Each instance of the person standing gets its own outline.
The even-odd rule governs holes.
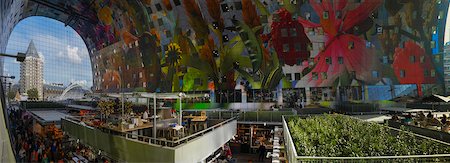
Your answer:
[[[259,152],[258,162],[259,161],[264,161],[264,158],[266,154],[266,148],[262,142],[258,150]]]

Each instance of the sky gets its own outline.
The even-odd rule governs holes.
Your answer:
[[[445,30],[444,39],[444,43],[446,43],[450,41],[450,14],[449,16],[450,12],[450,6],[448,9],[446,23]]]
[[[19,52],[25,53],[31,40],[35,43],[37,51],[42,58],[44,58],[44,82],[48,84],[53,83],[59,83],[67,86],[74,81],[81,81],[86,82],[86,86],[91,87],[93,84],[91,64],[87,48],[84,42],[77,32],[69,26],[65,27],[63,23],[56,20],[44,17],[34,16],[25,19],[19,22],[13,30],[8,42],[6,53],[15,55]],[[13,59],[5,58],[5,68],[4,75],[13,75],[17,78],[13,79],[13,83],[18,83],[20,76],[20,64]]]

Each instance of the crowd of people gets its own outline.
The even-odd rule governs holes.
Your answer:
[[[44,135],[38,134],[33,131],[33,119],[31,115],[26,113],[26,111],[19,109],[11,109],[9,112],[10,127],[9,129],[11,133],[11,140],[17,163],[18,162],[40,162],[44,163],[53,162],[77,162],[72,159],[79,156],[86,159],[86,161],[104,162],[108,162],[108,159],[99,154],[94,154],[94,150],[75,141],[70,139],[67,135],[61,138],[56,137],[50,133],[45,133]]]
[[[62,149],[62,140],[58,140],[50,138],[45,138],[37,134],[33,133],[33,120],[31,116],[27,114],[22,110],[17,110],[10,110],[10,114],[9,116],[11,123],[10,129],[12,133],[12,142],[17,158],[17,162],[64,162],[64,158],[65,154]]]
[[[407,124],[421,127],[430,128],[436,127],[445,132],[449,132],[450,130],[450,122],[447,118],[447,115],[443,114],[440,118],[436,116],[431,112],[429,112],[425,115],[424,111],[419,111],[414,117],[411,112],[406,115],[394,115],[392,116],[392,120],[396,121],[400,121]],[[403,117],[403,118],[400,117],[404,116]]]

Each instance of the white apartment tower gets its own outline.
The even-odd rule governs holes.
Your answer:
[[[23,93],[27,93],[28,90],[35,88],[38,90],[39,98],[39,100],[42,100],[43,96],[43,84],[44,86],[43,79],[43,60],[39,55],[34,44],[33,40],[31,40],[26,53],[26,59],[21,63],[20,68],[20,78],[19,82],[20,86],[20,92]]]

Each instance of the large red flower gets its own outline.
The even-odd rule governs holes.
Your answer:
[[[310,4],[320,18],[320,24],[313,23],[300,17],[297,20],[306,28],[322,28],[326,37],[324,47],[315,58],[315,66],[313,70],[303,78],[297,85],[302,85],[306,84],[312,86],[329,86],[333,84],[338,77],[344,73],[349,73],[354,74],[356,79],[363,80],[369,83],[375,82],[378,76],[371,75],[373,71],[377,71],[378,62],[372,46],[367,46],[365,40],[357,35],[361,33],[362,28],[358,26],[365,23],[374,10],[381,6],[382,0],[366,0],[353,9],[349,5],[346,0],[323,0],[322,4],[314,0],[310,0]]]
[[[395,48],[394,61],[393,66],[395,74],[401,84],[417,84],[418,95],[422,95],[421,84],[428,84],[436,82],[436,78],[431,58],[430,56],[426,54],[424,49],[412,41],[408,41],[404,43],[404,48]]]

